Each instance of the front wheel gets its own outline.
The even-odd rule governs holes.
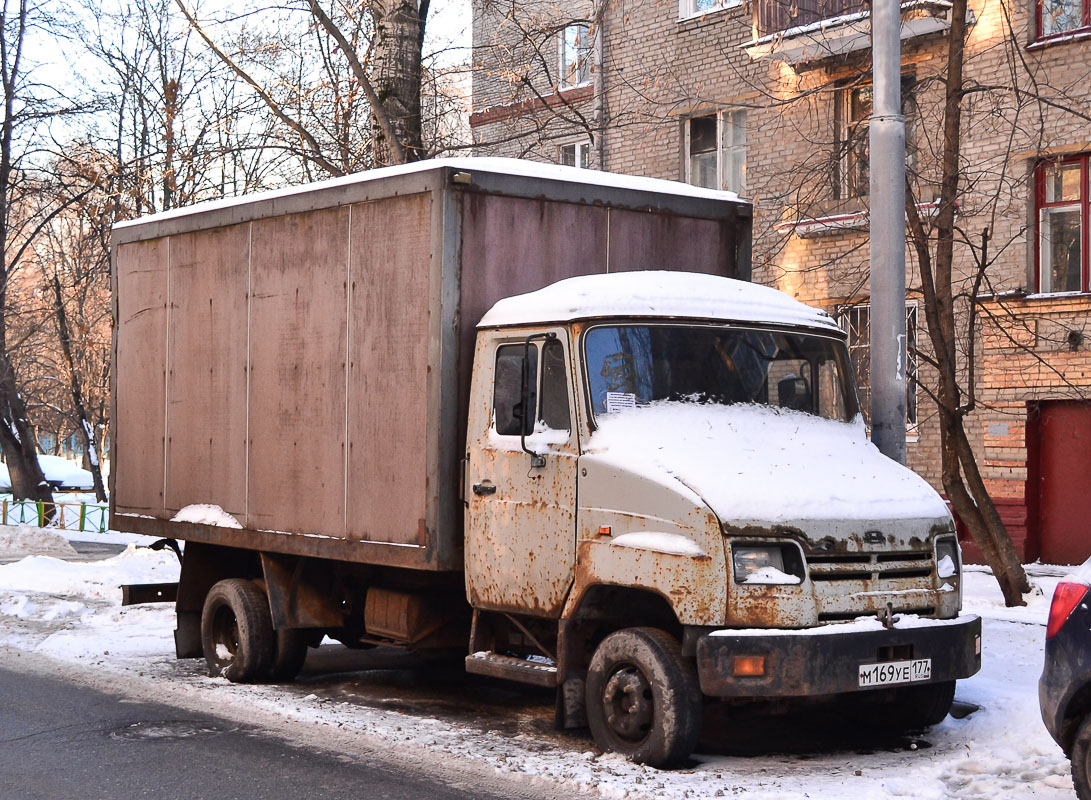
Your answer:
[[[678,641],[664,631],[653,628],[629,628],[610,634],[598,646],[591,661],[586,684],[586,705],[588,722],[595,741],[602,749],[620,753],[633,761],[661,768],[674,766],[688,757],[696,745],[701,727],[702,699],[694,662],[683,657]]]
[[[248,683],[264,679],[273,664],[275,639],[268,600],[263,592],[252,581],[241,579],[227,579],[217,583],[210,589],[203,607],[201,621],[201,635],[202,647],[210,675],[214,677],[222,676],[233,682]]]

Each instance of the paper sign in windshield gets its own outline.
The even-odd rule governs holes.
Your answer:
[[[606,413],[613,413],[624,410],[635,408],[636,404],[636,396],[634,393],[614,392],[606,392]]]

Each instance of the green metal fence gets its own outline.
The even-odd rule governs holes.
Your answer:
[[[72,531],[104,533],[108,527],[109,516],[107,504],[92,504],[84,502],[58,502],[50,503],[26,500],[18,501],[6,497],[0,503],[0,513],[3,524],[12,525],[27,524],[39,527],[54,527]]]

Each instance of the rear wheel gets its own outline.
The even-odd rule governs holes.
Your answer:
[[[273,663],[275,638],[268,601],[264,593],[252,581],[241,579],[226,579],[215,584],[206,596],[201,619],[201,637],[203,651],[211,677],[222,676],[233,682],[245,683],[258,681],[266,676]]]
[[[266,678],[273,682],[290,682],[294,680],[304,665],[311,636],[311,631],[299,629],[277,629],[275,633],[275,642],[273,658]]]
[[[1081,800],[1091,800],[1091,714],[1084,717],[1077,730],[1073,743],[1070,756],[1073,782],[1077,797]]]
[[[686,759],[696,745],[700,731],[702,702],[695,665],[683,657],[678,641],[662,630],[651,628],[630,628],[613,633],[605,638],[595,652],[590,665],[586,687],[587,718],[595,741],[602,749],[618,752],[634,761],[656,767],[670,767]]]

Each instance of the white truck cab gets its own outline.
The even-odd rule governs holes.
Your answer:
[[[599,743],[650,763],[670,763],[689,754],[697,734],[701,697],[790,697],[875,692],[893,723],[909,727],[937,722],[950,707],[955,679],[976,673],[980,660],[980,621],[960,615],[959,550],[947,505],[921,477],[883,456],[867,440],[843,333],[829,316],[766,287],[714,276],[650,271],[573,278],[496,304],[479,323],[466,442],[466,591],[475,619],[467,670],[564,686],[565,713],[579,723],[585,715]]]

